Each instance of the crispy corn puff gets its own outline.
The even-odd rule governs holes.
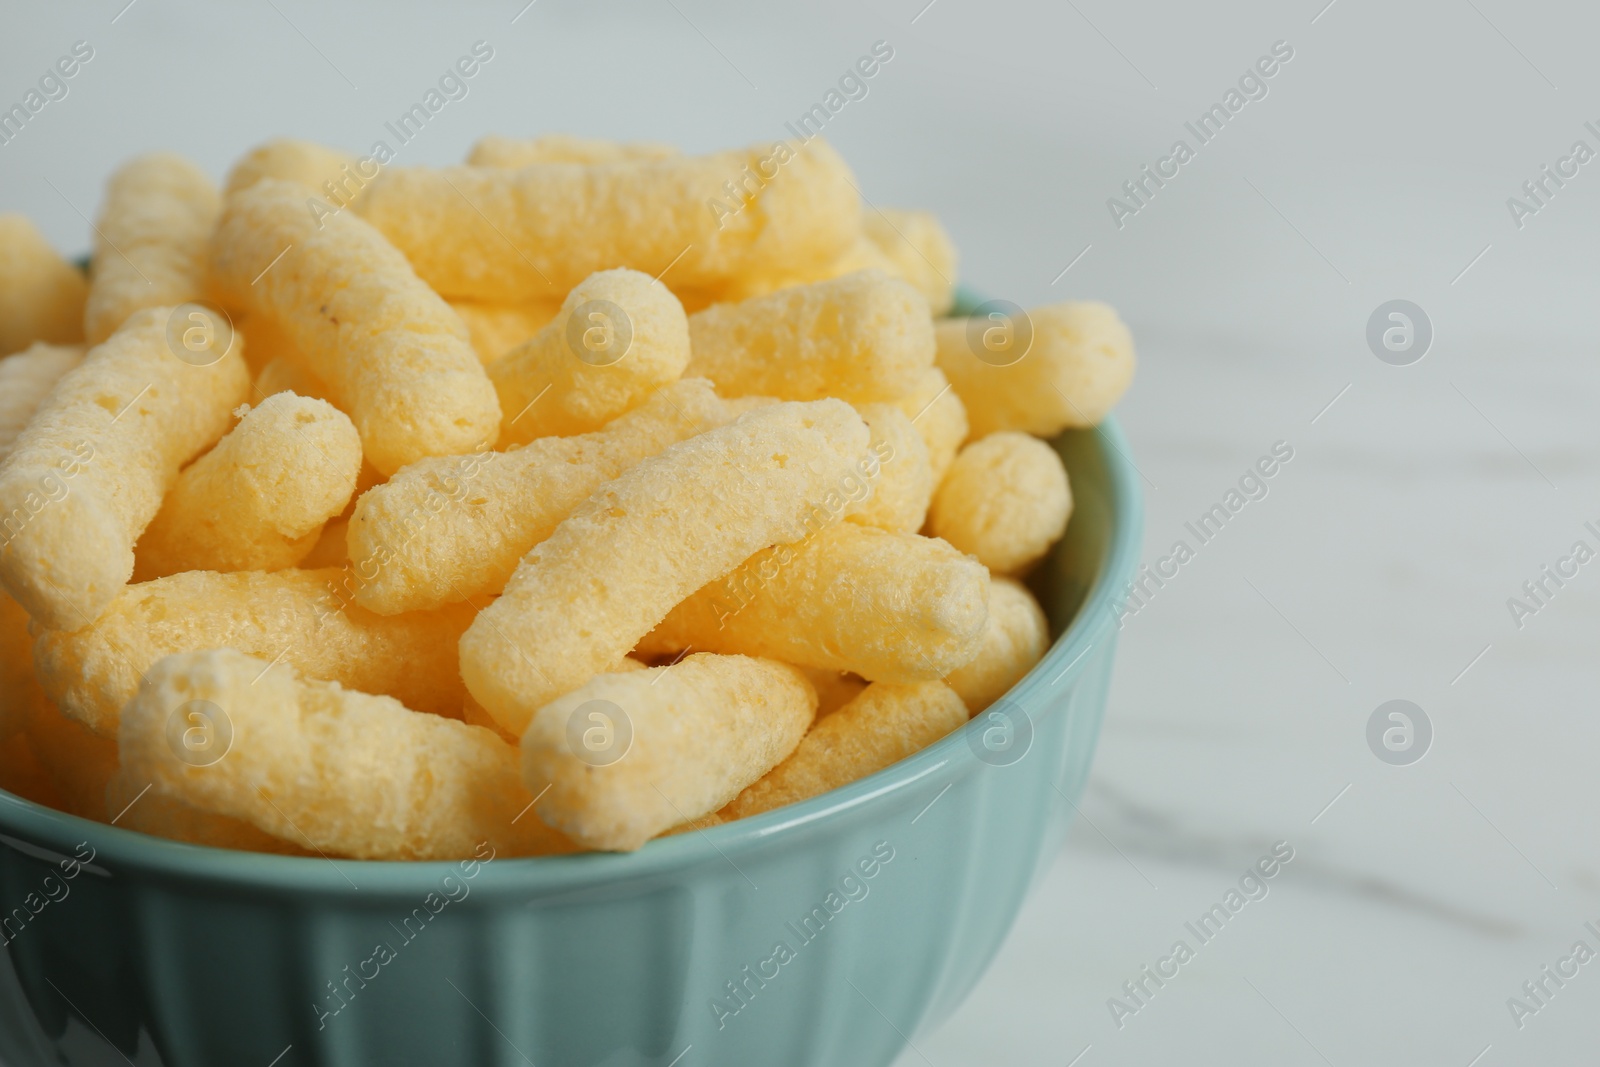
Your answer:
[[[301,681],[292,670],[227,648],[174,654],[155,663],[122,716],[117,738],[126,778],[153,781],[153,791],[200,810],[244,821],[278,838],[328,854],[380,860],[424,860],[464,858],[486,842],[498,853],[531,855],[571,849],[536,818],[517,818],[533,800],[520,781],[517,750],[486,729],[410,710],[392,698],[345,689],[335,682]],[[196,758],[171,741],[171,721],[199,703],[214,737],[226,737],[226,747]]]
[[[30,705],[26,728],[30,744],[54,786],[63,810],[80,817],[106,823],[117,812],[108,810],[107,786],[118,767],[118,750],[114,739],[96,735],[81,724],[64,715],[50,701],[41,699]]]
[[[404,253],[424,280],[446,297],[509,303],[560,295],[597,271],[624,266],[659,277],[669,270],[672,287],[715,291],[742,275],[779,273],[834,260],[860,233],[860,207],[850,170],[819,137],[798,150],[784,143],[697,157],[674,157],[586,166],[563,163],[537,164],[516,169],[476,167],[388,169],[372,183],[357,208]]]
[[[1026,353],[1017,359],[1013,350],[985,352],[983,339],[992,328],[972,319],[946,319],[937,323],[938,361],[965,405],[974,438],[1009,429],[1051,438],[1065,429],[1095,426],[1107,415],[1132,380],[1136,360],[1131,335],[1114,310],[1102,302],[1069,302],[1034,309],[1028,313],[1028,323],[1011,323],[1010,334],[1014,340],[1025,327],[1032,335]]]
[[[1018,574],[1037,561],[1064,532],[1073,507],[1066,470],[1059,456],[1048,444],[1021,432],[997,432],[965,446],[938,489],[929,513],[929,527],[934,536],[945,539],[961,551],[971,553],[993,573],[1003,575]]]
[[[745,657],[696,654],[673,666],[596,677],[577,690],[553,701],[536,712],[522,740],[523,780],[530,792],[542,796],[535,807],[542,821],[593,849],[630,851],[677,824],[716,811],[792,752],[813,720],[817,702],[815,690],[799,671],[782,663]]]
[[[235,163],[225,182],[225,194],[230,195],[248,188],[264,178],[294,182],[317,192],[326,192],[325,185],[332,184],[337,189],[348,181],[357,161],[351,155],[313,142],[290,139],[276,139],[257,146]]]
[[[861,404],[858,409],[872,436],[871,448],[880,466],[869,500],[847,516],[853,522],[896,532],[915,533],[922,528],[935,486],[927,446],[915,427],[895,404]]]
[[[60,380],[16,442],[0,476],[0,581],[42,626],[51,629],[79,628],[93,622],[124,586],[133,570],[135,544],[184,464],[221,437],[230,424],[230,411],[245,399],[250,381],[237,342],[215,362],[203,367],[176,357],[167,340],[168,307],[138,311],[108,341],[90,350],[82,363]]]
[[[1048,621],[1036,600],[1021,584],[1006,578],[992,578],[990,587],[988,615],[980,650],[971,662],[947,675],[944,680],[960,696],[973,716],[982,712],[1007,692],[1043,658],[1050,645]]]
[[[491,134],[480,138],[469,151],[466,162],[470,166],[516,168],[538,163],[600,164],[664,159],[680,155],[676,147],[652,142],[619,142],[555,134],[532,138],[514,138]]]
[[[714,297],[692,292],[680,295],[687,309],[693,300],[695,312],[716,302],[737,302],[767,295],[780,289],[829,281],[862,270],[876,269],[890,276],[900,277],[897,265],[862,233],[837,259],[825,265],[809,264],[800,269],[787,272],[742,276],[727,283]]]
[[[226,299],[273,321],[303,354],[309,369],[329,385],[336,403],[353,417],[368,461],[384,475],[425,456],[458,454],[495,439],[500,417],[495,395],[459,317],[415,276],[405,259],[363,220],[347,212],[318,220],[306,209],[303,186],[265,178],[230,198],[212,245],[212,271]]]
[[[941,681],[902,685],[874,682],[845,707],[818,721],[789,757],[745,790],[718,813],[725,822],[744,818],[815,797],[870,775],[918,751],[968,722],[968,711],[958,695]]]
[[[543,438],[508,452],[424,460],[401,470],[390,481],[362,495],[351,520],[347,544],[358,584],[353,595],[364,607],[388,615],[499,594],[526,553],[549,536],[563,519],[603,484],[666,447],[732,420],[732,414],[704,380],[690,379],[670,384],[639,408],[592,434]]]
[[[670,447],[603,485],[522,560],[501,597],[482,612],[461,640],[461,672],[472,695],[509,731],[520,734],[536,709],[578,686],[632,649],[679,601],[766,545],[798,540],[817,501],[836,486],[866,447],[869,433],[857,414],[838,399],[760,407],[732,422]]]
[[[934,316],[945,316],[952,306],[957,275],[957,255],[953,242],[936,217],[930,213],[886,208],[863,212],[863,227],[867,238],[893,265],[893,272],[907,280],[924,295]]]
[[[911,420],[927,446],[934,485],[940,484],[968,434],[968,421],[964,405],[941,370],[934,366],[924,372],[914,389],[894,402]]]
[[[253,409],[209,452],[182,472],[136,547],[136,577],[142,582],[183,570],[235,571],[248,570],[273,571],[296,565],[315,546],[325,522],[343,512],[354,491],[361,466],[360,440],[348,417],[324,401],[285,392],[272,395]]]
[[[559,300],[544,300],[517,304],[495,304],[472,301],[455,301],[450,303],[467,327],[473,347],[486,368],[518,346],[529,340],[556,317],[562,307]]]
[[[17,352],[40,340],[57,345],[82,342],[84,309],[88,288],[87,280],[78,269],[58,255],[28,218],[19,214],[0,214],[0,357]]]
[[[660,282],[634,270],[620,269],[600,272],[582,281],[565,299],[557,316],[534,336],[494,363],[487,371],[498,393],[502,413],[501,444],[511,445],[550,435],[567,436],[590,432],[641,404],[660,387],[678,379],[689,361],[688,321],[677,298]]]
[[[84,345],[55,345],[43,342],[36,342],[26,350],[0,360],[0,464],[8,457],[17,439],[49,393],[66,373],[81,363],[86,351]]]
[[[867,271],[816,284],[791,288],[735,304],[718,304],[689,317],[692,357],[684,374],[709,378],[725,396],[766,395],[788,400],[809,400],[833,396],[852,402],[891,401],[913,390],[933,361],[933,329],[925,299],[905,282],[876,271]]]
[[[243,821],[197,809],[155,791],[150,780],[141,781],[120,770],[112,778],[106,790],[107,806],[120,827],[190,844],[244,851],[305,856],[316,855],[308,849],[273,836]]]
[[[290,665],[305,676],[322,678],[396,697],[410,707],[448,717],[460,716],[464,691],[456,666],[456,642],[473,616],[466,606],[392,617],[379,616],[342,600],[343,572],[288,569],[271,573],[190,571],[129,587],[93,626],[72,634],[49,632],[38,638],[34,655],[40,685],[64,712],[103,735],[114,735],[120,708],[134,695],[141,672],[167,654],[226,646]]]
[[[646,656],[668,654],[684,648],[770,657],[790,663],[849,671],[873,681],[907,682],[940,678],[971,660],[982,646],[989,582],[981,565],[941,541],[846,523],[824,529],[801,544],[785,544],[759,552],[727,576],[708,584],[675,608],[638,647]]]
[[[89,345],[102,343],[135,312],[145,308],[180,305],[206,296],[207,246],[221,209],[221,198],[209,178],[189,161],[174,154],[160,153],[136,157],[117,170],[110,179],[98,223],[83,329]]]

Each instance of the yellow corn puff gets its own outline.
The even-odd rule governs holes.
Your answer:
[[[818,694],[817,717],[821,717],[830,714],[846,705],[864,690],[868,683],[855,674],[828,669],[800,667]]]
[[[325,522],[343,512],[354,491],[361,464],[360,440],[348,417],[324,401],[285,392],[272,395],[250,411],[212,450],[182,472],[136,547],[136,579],[144,581],[185,570],[233,571],[250,570],[270,571],[295,566],[315,545]]]
[[[156,793],[150,781],[139,781],[120,770],[107,785],[107,807],[119,827],[190,844],[244,851],[304,856],[317,855],[308,849],[275,837],[247,823],[225,816],[199,810],[165,795]]]
[[[535,808],[543,821],[590,849],[633,850],[673,826],[717,810],[792,752],[813,720],[818,698],[807,679],[794,668],[770,660],[697,654],[675,665],[636,672],[600,675],[537,711],[522,740],[523,779],[530,792],[541,796]]]
[[[230,198],[212,245],[213,275],[227,299],[276,324],[303,355],[310,370],[329,385],[336,403],[355,421],[367,460],[384,475],[425,456],[458,454],[495,439],[500,419],[495,395],[459,317],[415,276],[404,258],[364,221],[347,211],[318,220],[306,209],[303,186],[265,178]]]
[[[489,366],[518,346],[532,338],[558,315],[561,305],[559,301],[547,300],[516,304],[495,304],[472,301],[455,301],[450,304],[468,328],[472,345],[484,366]]]
[[[582,281],[565,299],[557,316],[534,336],[494,363],[487,371],[497,390],[502,413],[501,444],[511,445],[548,435],[567,436],[590,432],[639,405],[662,386],[680,378],[689,360],[689,336],[686,316],[676,297],[661,283],[637,271],[620,269],[600,272]]]
[[[363,180],[354,170],[358,161],[351,155],[313,142],[291,139],[276,139],[259,145],[237,161],[229,172],[225,184],[225,194],[230,195],[246,189],[265,178],[294,182],[320,193],[328,191],[327,186],[332,185],[336,191],[354,176],[358,183]]]
[[[798,540],[817,501],[835,489],[867,446],[868,431],[852,408],[837,399],[760,407],[732,422],[670,447],[603,485],[522,560],[501,597],[478,616],[461,640],[461,672],[472,695],[510,732],[521,733],[535,709],[578,686],[632,649],[679,601],[766,545]]]
[[[27,723],[27,732],[31,746],[60,797],[62,810],[95,821],[106,822],[117,812],[108,810],[107,786],[118,767],[118,750],[114,739],[95,735],[81,724],[67,717],[47,700],[39,700],[30,707]]]
[[[941,681],[904,685],[875,682],[843,708],[819,720],[789,757],[745,790],[718,813],[725,822],[745,818],[815,797],[870,775],[918,751],[966,723],[969,713],[958,695]]]
[[[40,340],[54,344],[72,344],[83,340],[83,320],[88,284],[82,272],[58,255],[28,218],[19,214],[0,214],[0,357],[17,352]]]
[[[922,528],[935,486],[927,446],[915,427],[895,404],[859,404],[858,409],[872,436],[871,448],[878,461],[879,472],[868,500],[847,515],[850,521],[891,531],[914,533]]]
[[[915,389],[893,402],[911,419],[927,447],[934,486],[940,484],[968,434],[968,421],[964,405],[941,370],[934,366],[923,373]]]
[[[117,738],[125,777],[131,781],[150,780],[155,792],[202,811],[243,821],[278,838],[326,854],[383,860],[462,859],[486,844],[498,854],[529,855],[570,849],[560,837],[525,811],[533,799],[520,782],[517,750],[486,729],[410,710],[394,699],[346,689],[334,682],[302,681],[288,668],[226,648],[174,654],[155,663],[122,716]],[[205,736],[198,755],[172,740],[174,720],[181,726],[187,709],[198,710]]]
[[[724,578],[711,582],[675,608],[639,646],[640,653],[651,656],[686,649],[763,656],[807,666],[849,671],[874,681],[907,682],[940,678],[971,660],[982,646],[989,582],[981,565],[939,540],[845,523],[824,529],[801,544],[784,544],[758,553]]]
[[[372,183],[357,208],[405,254],[422,278],[445,297],[514,302],[563,294],[595,272],[623,265],[659,278],[670,269],[671,286],[712,291],[743,275],[777,273],[835,260],[860,234],[860,205],[850,171],[838,155],[818,138],[797,150],[784,143],[701,156],[628,161],[589,166],[561,163],[538,164],[515,169],[476,167],[388,169]]]
[[[947,315],[953,303],[957,271],[956,250],[948,234],[932,213],[885,208],[863,212],[863,227],[867,238],[893,265],[893,273],[906,279],[924,295],[934,316]]]
[[[207,246],[221,209],[221,198],[209,178],[189,161],[174,154],[158,153],[138,157],[119,168],[111,177],[98,223],[85,313],[84,335],[91,345],[104,341],[135,312],[145,308],[180,305],[206,296]]]
[[[664,159],[680,155],[676,147],[650,142],[619,142],[597,139],[586,139],[558,133],[534,138],[514,138],[497,135],[486,135],[473,145],[466,159],[468,166],[516,168],[538,163],[600,164]]]
[[[86,350],[83,345],[55,345],[43,342],[36,342],[26,350],[0,360],[0,463],[8,457],[16,441],[49,393],[66,373],[81,363]]]
[[[766,395],[788,400],[809,400],[833,396],[852,402],[891,401],[915,389],[920,376],[933,364],[933,328],[924,298],[906,283],[876,271],[864,271],[826,282],[791,288],[735,304],[717,304],[688,317],[692,355],[685,375],[710,378],[724,396]]]
[[[1065,429],[1095,426],[1107,415],[1132,380],[1136,360],[1131,335],[1114,310],[1102,302],[1069,302],[1033,309],[1025,321],[988,323],[970,319],[943,319],[937,324],[938,362],[966,407],[973,437],[982,437],[1001,430],[1015,430],[1051,438]],[[1026,353],[1017,357],[1027,335]]]
[[[960,696],[972,715],[978,715],[1001,697],[1040,661],[1050,646],[1048,622],[1036,600],[1021,584],[1006,578],[993,578],[991,582],[987,620],[980,650],[971,662],[947,675],[944,680]]]
[[[592,434],[542,438],[510,452],[428,459],[404,468],[386,483],[361,495],[349,526],[348,545],[356,585],[354,596],[364,607],[388,615],[499,594],[527,552],[550,536],[558,524],[593,492],[640,461],[698,433],[733,420],[731,414],[703,380],[691,379],[670,384],[639,408]]]
[[[364,691],[392,695],[413,709],[459,718],[464,692],[457,670],[456,642],[473,616],[466,606],[384,618],[341,600],[342,571],[289,569],[270,573],[190,571],[129,587],[93,626],[75,633],[46,632],[37,640],[34,655],[39,682],[49,697],[66,713],[102,735],[115,734],[119,710],[134,695],[141,672],[167,654],[226,646],[290,665],[306,676],[333,680]]]
[[[90,350],[82,363],[62,378],[17,440],[0,476],[0,583],[47,629],[79,628],[92,622],[122,589],[133,571],[135,541],[155,514],[182,466],[222,436],[229,426],[231,410],[244,400],[250,384],[238,341],[216,361],[204,367],[176,356],[167,341],[167,322],[172,308],[137,311],[112,338]]]
[[[1019,573],[1038,560],[1065,531],[1073,506],[1066,470],[1059,456],[1048,444],[1021,432],[997,432],[965,446],[938,489],[928,515],[931,534],[974,556],[995,574],[1008,575]]]
[[[829,281],[861,270],[876,269],[892,276],[899,276],[897,266],[863,233],[838,258],[825,265],[808,265],[802,269],[788,272],[741,276],[730,281],[713,298],[695,292],[682,297],[686,309],[692,300],[696,311],[717,302],[736,302],[767,295],[780,289]]]

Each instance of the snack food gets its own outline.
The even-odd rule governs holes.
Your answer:
[[[85,312],[84,335],[91,346],[104,341],[136,311],[149,307],[176,306],[205,297],[206,246],[220,210],[220,196],[208,177],[186,159],[166,152],[131,159],[112,176],[95,231],[97,239],[90,269],[90,283]]]
[[[681,603],[639,644],[642,654],[667,656],[686,648],[769,657],[804,666],[849,671],[873,681],[908,682],[940,678],[972,659],[981,644],[987,610],[988,582],[984,568],[943,541],[846,523],[822,529],[804,542],[763,550],[721,579],[709,583]]]
[[[1058,454],[1046,443],[1023,433],[1000,431],[967,445],[957,457],[939,488],[929,513],[929,530],[964,552],[969,552],[994,573],[1005,575],[1021,573],[1043,556],[1065,530],[1073,506],[1066,470]]]
[[[802,673],[782,663],[741,656],[695,654],[672,666],[598,676],[536,711],[522,739],[524,784],[541,797],[536,806],[542,820],[580,843],[596,849],[630,850],[674,826],[716,811],[795,749],[815,715],[817,695]]]
[[[340,599],[342,575],[340,570],[306,571],[291,569],[269,573],[188,571],[127,588],[93,625],[72,633],[50,632],[39,636],[34,655],[38,677],[48,696],[68,714],[101,735],[114,735],[121,707],[135,694],[141,675],[158,660],[174,653],[225,647],[291,666],[311,677],[337,681],[353,689],[394,696],[412,709],[459,718],[464,689],[455,668],[454,644],[473,616],[465,606],[387,618]]]
[[[56,344],[69,344],[83,341],[83,312],[88,286],[84,275],[64,259],[48,243],[29,219],[19,214],[0,214],[0,357],[19,351],[38,341]]]
[[[676,147],[652,142],[618,142],[596,139],[587,139],[561,134],[554,134],[533,138],[515,138],[488,134],[475,143],[469,152],[466,162],[472,166],[516,168],[538,163],[595,164],[664,159],[680,155]]]
[[[559,523],[600,486],[670,445],[733,420],[734,412],[703,380],[689,379],[667,386],[645,404],[592,434],[541,438],[520,449],[425,460],[404,468],[393,478],[362,495],[352,516],[348,542],[355,582],[354,598],[363,606],[387,615],[499,594],[526,553],[549,536]]]
[[[597,272],[569,292],[555,318],[531,338],[492,363],[488,372],[498,394],[502,413],[500,436],[503,445],[522,444],[542,436],[568,436],[592,431],[641,404],[659,388],[681,377],[689,360],[689,329],[681,304],[665,285],[638,271],[619,269]]]
[[[1131,334],[1111,307],[1097,302],[1069,302],[1032,309],[1024,322],[945,319],[937,325],[938,363],[966,407],[972,435],[979,438],[1006,429],[1049,438],[1067,428],[1086,428],[1100,423],[1131,382],[1135,363]]]
[[[458,315],[415,276],[407,260],[366,223],[348,211],[317,219],[306,207],[303,186],[266,177],[230,196],[212,242],[212,277],[226,301],[272,321],[284,333],[323,380],[358,428],[367,461],[386,475],[424,456],[457,454],[496,439],[500,417],[498,402]]]
[[[118,737],[123,774],[132,781],[150,780],[156,792],[201,809],[241,820],[277,838],[322,852],[368,859],[454,859],[470,856],[482,842],[511,856],[568,850],[558,835],[534,818],[519,818],[534,798],[521,787],[516,750],[485,729],[409,710],[392,698],[346,690],[335,682],[301,681],[290,668],[228,650],[207,650],[170,656],[154,664],[122,716]],[[214,730],[221,756],[203,749],[198,756],[169,741],[174,716],[183,725],[185,713],[201,717],[195,728]]]
[[[136,547],[136,576],[140,581],[188,570],[228,571],[277,570],[296,565],[314,546],[325,523],[342,512],[353,495],[361,465],[360,442],[353,425],[344,414],[326,402],[281,391],[244,413],[238,424],[206,454],[182,472]]]
[[[855,402],[891,401],[913,390],[934,359],[933,331],[925,299],[907,283],[877,271],[862,271],[829,281],[785,289],[735,304],[717,304],[689,317],[692,357],[684,374],[709,378],[725,396],[765,395],[787,400],[812,400],[832,396]]]
[[[836,399],[762,407],[648,458],[596,491],[521,561],[501,597],[481,612],[461,640],[461,673],[474,697],[510,732],[521,734],[533,712],[625,655],[681,600],[764,545],[798,539],[812,505],[845,477],[867,444],[867,429],[853,409]]]
[[[514,302],[561,295],[593,273],[623,264],[658,278],[670,271],[672,286],[715,292],[738,276],[773,274],[811,263],[826,265],[860,234],[860,205],[850,172],[838,155],[819,138],[797,149],[782,142],[706,156],[627,161],[587,166],[559,163],[519,167],[390,168],[373,181],[356,207],[413,263],[419,276],[446,298]]]
[[[351,170],[358,163],[354,156],[313,142],[291,139],[274,139],[253,149],[233,165],[225,182],[224,195],[230,195],[248,188],[265,177],[294,182],[315,191],[324,192],[326,184],[348,184]]]
[[[1050,641],[1048,621],[1042,609],[1027,589],[1013,579],[991,578],[988,601],[988,612],[979,651],[969,662],[946,675],[944,680],[961,698],[973,717],[985,710],[1015,685],[1047,652]]]
[[[0,360],[0,463],[9,456],[18,436],[31,420],[45,398],[65,374],[82,362],[86,349],[84,345],[56,345],[45,342],[36,342],[24,351]]]
[[[953,303],[957,268],[956,250],[948,234],[935,216],[927,212],[882,208],[863,212],[863,223],[866,237],[891,263],[895,272],[916,287],[927,298],[932,314],[937,317],[947,315]]]
[[[47,629],[75,629],[93,622],[124,586],[133,572],[135,542],[154,515],[182,466],[225,433],[232,409],[245,399],[249,373],[235,346],[205,366],[176,357],[168,344],[169,307],[137,311],[110,339],[90,350],[81,364],[61,378],[17,440],[0,473],[0,583]]]
[[[940,739],[968,721],[968,709],[952,689],[939,680],[900,685],[875,681],[841,709],[818,721],[788,758],[748,787],[718,813],[723,821],[748,817],[789,804],[800,802],[874,773]]]
[[[300,856],[427,860],[629,849],[812,798],[907,758],[992,706],[1045,655],[1051,626],[1018,581],[1063,533],[1072,493],[1056,451],[1032,436],[1096,422],[1127,385],[1133,349],[1114,311],[1088,303],[936,323],[954,299],[955,250],[939,221],[923,211],[863,210],[848,168],[820,138],[693,157],[654,143],[488,136],[459,168],[398,167],[301,140],[268,141],[234,164],[222,192],[177,156],[141,156],[115,174],[101,209],[92,288],[19,216],[0,216],[0,587],[0,667],[0,787],[71,813],[191,844]]]
[[[894,402],[909,419],[923,439],[928,453],[934,487],[940,484],[969,432],[969,425],[964,405],[941,370],[933,367],[923,372],[913,390]]]

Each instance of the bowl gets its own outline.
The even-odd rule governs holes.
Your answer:
[[[812,800],[709,830],[656,840],[635,853],[434,863],[361,862],[234,852],[180,844],[76,818],[0,792],[0,1061],[9,1067],[133,1065],[176,1067],[548,1067],[883,1065],[954,1009],[977,981],[1007,933],[1030,886],[1055,855],[1088,775],[1108,690],[1118,628],[1113,604],[1134,567],[1141,536],[1141,497],[1125,440],[1111,419],[1094,430],[1065,432],[1052,443],[1069,468],[1076,506],[1067,534],[1031,579],[1057,638],[1041,663],[993,708],[946,738],[883,771]],[[957,313],[977,303],[965,292]]]

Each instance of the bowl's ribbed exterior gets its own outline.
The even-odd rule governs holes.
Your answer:
[[[954,758],[934,765],[922,784],[871,799],[825,820],[653,877],[570,891],[523,894],[473,879],[466,896],[432,915],[424,899],[364,884],[364,864],[343,864],[360,890],[307,896],[292,892],[222,893],[136,872],[81,873],[64,901],[47,903],[0,956],[0,1057],[11,1067],[121,1063],[109,1043],[136,1063],[186,1067],[273,1063],[351,1067],[571,1065],[667,1065],[692,1044],[681,1063],[799,1067],[888,1064],[909,1039],[943,1019],[971,989],[1003,939],[1038,868],[1052,856],[1081,788],[1103,705],[1113,649],[1109,640],[1085,657],[1081,673],[1030,714],[1036,733],[1028,756],[1007,767]],[[0,894],[21,901],[60,865],[0,846]],[[393,961],[363,965],[381,942],[393,949]],[[780,941],[794,954],[788,962],[771,962]]]
[[[334,862],[195,849],[87,822],[0,793],[0,969],[0,1061],[11,1067],[94,1067],[125,1063],[171,1067],[628,1067],[632,1065],[823,1067],[882,1065],[956,1008],[992,958],[1041,868],[1053,858],[1088,775],[1113,665],[1115,588],[1131,573],[1140,542],[1140,498],[1119,432],[1113,424],[1056,441],[1073,475],[1077,510],[1066,540],[1033,583],[1052,619],[1072,621],[1044,661],[1004,699],[1013,724],[1034,730],[1026,755],[1008,763],[983,745],[984,718],[889,769],[816,800],[709,831],[661,840],[634,854],[490,861],[465,879],[457,865]],[[66,881],[62,865],[82,840],[95,850],[94,862]]]

